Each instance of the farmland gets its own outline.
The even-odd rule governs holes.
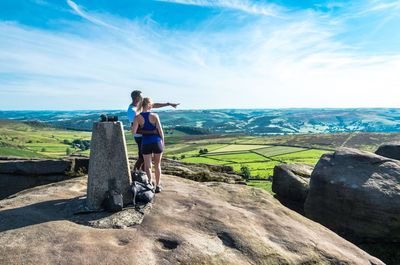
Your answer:
[[[349,133],[270,136],[222,135],[188,135],[177,130],[166,134],[166,148],[163,156],[184,162],[216,164],[232,166],[236,172],[240,172],[243,165],[249,169],[251,178],[265,179],[272,175],[274,166],[281,163],[304,163],[312,165],[316,164],[321,155],[342,146],[353,147],[373,152],[381,143],[400,139],[400,133]],[[78,154],[89,155],[90,147],[82,148],[82,142],[90,141],[91,133],[87,132],[59,129],[42,125],[2,120],[0,124],[0,156],[40,157],[59,158],[71,154]],[[126,131],[126,139],[129,156],[135,156],[137,152],[137,147],[130,132]]]
[[[219,164],[232,166],[235,171],[240,172],[242,166],[246,166],[250,171],[252,178],[266,178],[272,175],[273,169],[277,164],[286,163],[305,163],[313,165],[317,162],[322,154],[329,152],[330,151],[308,148],[304,148],[285,146],[247,145],[243,144],[234,144],[226,145],[220,148],[214,149],[206,153],[200,154],[200,150],[209,149],[209,147],[215,148],[215,143],[209,145],[205,144],[201,146],[191,144],[192,150],[197,148],[197,152],[194,150],[177,154],[183,162]],[[165,154],[169,157],[168,150]]]

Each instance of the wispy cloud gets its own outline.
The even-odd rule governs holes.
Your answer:
[[[134,88],[143,89],[146,94],[160,101],[181,101],[184,108],[271,107],[362,107],[397,106],[400,86],[400,77],[397,72],[400,67],[400,55],[371,55],[359,53],[357,49],[335,38],[340,30],[322,21],[320,14],[309,12],[299,12],[286,19],[257,16],[249,23],[232,28],[212,29],[212,23],[206,23],[209,27],[202,31],[193,31],[161,28],[156,24],[147,24],[146,19],[131,21],[108,14],[98,14],[77,5],[71,0],[67,3],[73,12],[84,18],[86,23],[76,23],[75,28],[80,30],[78,35],[67,32],[57,32],[25,26],[15,23],[0,22],[0,73],[11,78],[0,78],[0,96],[10,99],[0,101],[0,109],[6,108],[12,100],[38,108],[45,103],[46,108],[90,108],[124,108],[129,101],[129,91]],[[218,23],[229,24],[237,14],[230,14],[219,18]]]
[[[208,7],[225,8],[237,10],[252,14],[255,14],[269,16],[278,16],[279,14],[278,6],[272,4],[268,4],[260,2],[256,3],[252,1],[248,0],[155,0],[161,2],[165,2],[179,4],[199,6]]]
[[[400,1],[392,1],[388,2],[376,1],[371,3],[372,6],[367,10],[370,11],[374,11],[387,10],[392,9],[390,10],[395,10],[400,9]]]
[[[71,7],[76,14],[85,19],[93,23],[98,25],[107,27],[115,30],[119,30],[120,29],[116,27],[108,23],[107,23],[100,19],[90,15],[87,13],[82,9],[74,2],[71,0],[66,0],[67,4]]]

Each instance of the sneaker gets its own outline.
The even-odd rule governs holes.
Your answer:
[[[156,186],[155,191],[155,193],[160,193],[162,191],[162,187],[160,186]]]

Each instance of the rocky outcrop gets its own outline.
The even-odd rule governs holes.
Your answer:
[[[324,227],[284,207],[268,193],[260,189],[222,183],[200,183],[185,179],[171,176],[163,176],[162,180],[164,187],[163,192],[156,195],[155,201],[150,212],[146,214],[142,223],[128,229],[95,229],[75,222],[73,212],[70,207],[71,200],[75,200],[86,193],[86,178],[83,177],[35,188],[18,194],[14,198],[0,201],[0,264],[184,264],[384,264]]]
[[[26,189],[34,187],[64,180],[74,177],[82,176],[88,171],[89,159],[88,157],[80,156],[72,156],[65,159],[30,159],[15,157],[0,157],[0,199],[1,199]]]
[[[71,170],[72,172],[88,174],[89,164],[89,157],[82,156],[78,156],[74,155],[76,156],[70,156],[69,158],[72,162]]]
[[[379,146],[379,147],[375,153],[375,154],[389,158],[400,160],[400,142],[396,142],[398,143],[390,143]]]
[[[310,189],[305,205],[305,212],[307,216],[346,237],[355,241],[400,242],[400,161],[389,159],[372,153],[351,149],[344,148],[338,150],[333,154],[326,154],[321,157],[311,176]]]
[[[0,174],[0,200],[26,189],[32,188],[37,186],[44,185],[64,180],[71,178],[65,175],[54,175],[36,176],[20,175],[4,174]]]
[[[64,174],[70,170],[72,164],[70,160],[58,159],[48,159],[44,160],[6,160],[0,161],[0,174],[7,174],[30,175],[36,176],[39,175],[45,175]]]
[[[302,164],[282,164],[275,166],[273,175],[272,180],[272,191],[276,193],[280,197],[286,198],[291,200],[300,202],[304,203],[308,194],[310,177],[313,170],[313,166]]]
[[[76,172],[87,173],[89,165],[89,158],[82,156],[72,156],[67,158],[61,159],[30,159],[14,157],[1,157],[0,162],[0,174],[9,174],[31,176],[60,175],[67,174],[72,172]]]

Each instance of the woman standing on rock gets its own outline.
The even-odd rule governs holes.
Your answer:
[[[148,131],[152,131],[157,130],[159,134],[145,134],[142,136],[141,149],[144,159],[144,168],[147,175],[150,183],[153,183],[152,179],[152,160],[154,160],[155,172],[155,186],[156,184],[155,193],[161,192],[162,189],[160,185],[161,167],[161,161],[162,155],[164,148],[164,135],[159,117],[156,113],[151,113],[151,109],[153,108],[153,101],[149,98],[144,98],[141,105],[143,110],[140,114],[135,117],[132,127],[132,133],[136,133],[139,127],[143,130]]]
[[[138,90],[134,90],[131,94],[132,103],[128,106],[127,115],[129,121],[131,126],[132,126],[133,123],[137,114],[141,112],[141,104],[143,99],[142,94],[142,92]],[[144,170],[144,160],[142,152],[141,154],[142,136],[144,134],[154,134],[158,132],[148,131],[144,131],[139,128],[139,130],[135,133],[134,134],[134,138],[136,143],[138,147],[138,159],[135,164],[134,166],[134,170]],[[178,103],[154,103],[152,108],[161,108],[169,106],[175,108],[180,104]]]

